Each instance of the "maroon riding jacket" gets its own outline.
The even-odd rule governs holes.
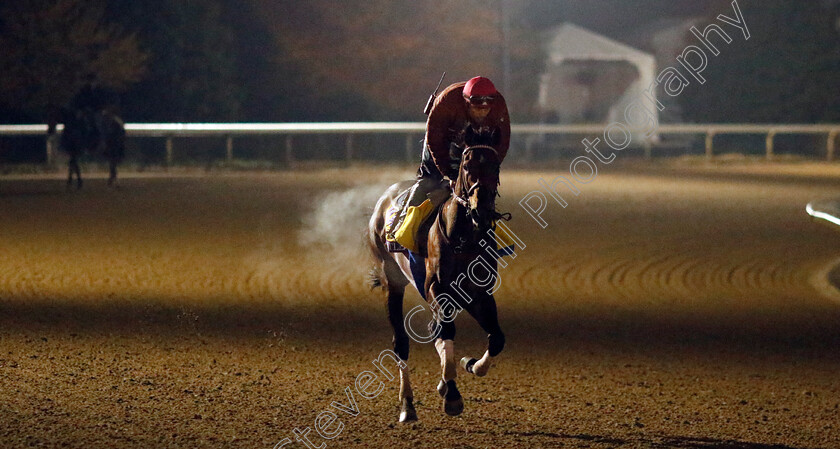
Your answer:
[[[463,97],[463,89],[466,83],[462,82],[450,85],[439,94],[430,112],[427,123],[426,142],[430,150],[435,165],[442,174],[450,173],[450,143],[459,141],[459,135],[470,121],[467,103]],[[501,133],[499,143],[494,147],[498,153],[501,162],[505,158],[510,142],[510,120],[505,100],[501,94],[497,92],[490,111],[481,126],[491,129],[498,127]]]

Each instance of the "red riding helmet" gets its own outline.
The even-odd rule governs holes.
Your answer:
[[[488,105],[498,93],[492,81],[484,77],[478,76],[470,79],[465,85],[463,91],[463,95],[471,104],[482,105]]]

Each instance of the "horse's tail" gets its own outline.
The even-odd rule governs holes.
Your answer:
[[[369,270],[368,277],[368,282],[371,290],[378,288],[383,287],[382,277],[381,279],[382,273],[380,268],[374,267]]]
[[[363,233],[364,240],[369,250],[371,267],[367,275],[367,283],[371,290],[384,286],[385,282],[384,278],[385,274],[382,267],[383,260],[383,248],[377,233],[377,223],[381,220],[378,213],[374,212],[372,217]],[[380,209],[377,203],[376,212]]]
[[[372,265],[367,275],[367,283],[371,290],[384,286],[383,279],[384,274],[381,267],[382,260],[379,248],[374,235],[371,235],[374,231],[369,228],[364,231],[365,240],[370,249],[371,261]]]

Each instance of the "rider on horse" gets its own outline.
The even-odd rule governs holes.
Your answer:
[[[81,89],[77,92],[71,101],[70,106],[73,111],[80,115],[88,126],[88,130],[98,136],[104,134],[104,114],[108,108],[114,104],[112,96],[105,88],[101,86],[94,74],[88,74],[85,78],[85,82]]]
[[[444,89],[436,99],[429,114],[421,163],[417,173],[417,180],[409,195],[404,220],[401,225],[397,225],[389,237],[411,251],[416,252],[415,234],[425,219],[449,195],[449,184],[443,180],[445,176],[454,181],[457,176],[464,145],[464,135],[469,126],[475,134],[496,129],[500,132],[499,141],[494,147],[501,163],[507,152],[510,140],[510,120],[505,100],[488,78],[477,76],[467,81],[453,84]],[[442,187],[446,189],[447,196],[433,195]]]

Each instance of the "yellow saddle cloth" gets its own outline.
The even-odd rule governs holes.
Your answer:
[[[406,209],[405,217],[397,230],[392,233],[390,229],[386,229],[386,239],[398,243],[408,250],[416,253],[418,251],[416,239],[418,230],[427,217],[434,211],[434,206],[431,200],[427,199],[418,206],[408,206]]]
[[[418,206],[408,206],[406,209],[405,217],[397,230],[393,232],[386,226],[386,238],[388,241],[395,242],[412,252],[416,254],[419,250],[417,243],[417,235],[421,226],[429,216],[435,209],[433,202],[429,198]],[[497,257],[510,256],[514,253],[514,240],[504,232],[496,233],[496,247]],[[393,223],[394,221],[389,216],[389,223]],[[495,228],[495,220],[492,227]],[[395,211],[392,213],[399,213],[399,211]]]

